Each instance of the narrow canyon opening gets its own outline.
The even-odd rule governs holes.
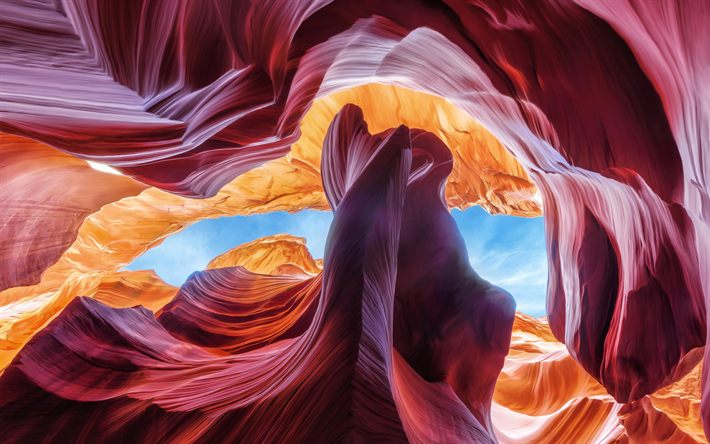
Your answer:
[[[194,272],[204,270],[211,261],[233,249],[251,242],[267,241],[267,237],[283,234],[305,239],[307,249],[314,259],[322,259],[332,216],[332,212],[304,210],[297,213],[276,212],[249,216],[236,216],[202,220],[189,226],[184,230],[168,238],[155,248],[149,250],[121,270],[153,270],[164,282],[178,287]],[[481,277],[511,293],[516,301],[518,311],[534,317],[544,317],[547,286],[547,260],[544,237],[544,222],[542,217],[532,218],[489,214],[478,205],[464,210],[453,209],[452,214],[466,245],[471,266]]]
[[[710,5],[707,1],[471,0],[193,1],[3,0],[0,141],[0,426],[9,442],[314,442],[636,443],[657,442],[707,443],[710,413],[705,353],[710,262],[708,58]]]

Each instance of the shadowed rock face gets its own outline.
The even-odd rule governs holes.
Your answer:
[[[0,138],[2,187],[0,191],[0,267],[0,290],[37,283],[44,271],[58,260],[74,241],[85,218],[105,205],[125,197],[139,194],[146,186],[126,177],[104,173],[94,170],[86,162],[42,144],[20,137],[4,134]]]
[[[451,170],[452,154],[434,135],[402,127],[371,136],[357,106],[346,106],[332,123],[324,147],[323,167],[324,187],[335,213],[322,270],[315,278],[305,274],[258,275],[236,266],[195,273],[156,317],[144,308],[113,309],[89,298],[78,298],[26,345],[0,379],[4,395],[0,419],[10,441],[34,440],[48,431],[61,440],[83,435],[94,441],[107,440],[106,427],[125,440],[138,440],[140,423],[153,423],[150,440],[228,442],[238,437],[249,442],[337,442],[343,439],[369,443],[387,435],[388,440],[422,442],[459,440],[494,443],[489,413],[493,387],[508,348],[514,310],[512,297],[477,277],[467,264],[464,244],[445,205],[441,187]],[[429,341],[400,334],[412,322],[424,324],[449,319],[439,334],[450,343],[441,345],[442,358],[432,362],[431,370],[424,367],[412,349],[432,347]],[[433,254],[442,256],[432,264],[438,268],[454,260],[464,260],[457,270],[465,279],[445,281],[446,276],[431,272],[417,281],[423,290],[414,293],[397,282],[416,272],[424,256]],[[451,237],[432,238],[418,250],[399,253],[402,231],[412,234],[421,223],[444,225]],[[415,310],[405,318],[395,314],[395,297],[401,306],[442,305],[433,318]],[[453,349],[454,344],[480,359],[475,372]],[[397,343],[393,340],[394,319],[401,319]],[[87,402],[99,411],[90,419],[85,416]],[[400,254],[410,254],[408,264],[399,270]],[[488,318],[467,317],[478,307]],[[113,414],[120,404],[124,413],[117,423]],[[423,206],[419,220],[407,220],[417,214],[416,205]],[[43,409],[33,408],[37,397],[43,398]],[[27,425],[43,423],[42,430]]]
[[[710,131],[709,34],[710,8],[706,2],[476,1],[188,2],[14,1],[2,3],[3,66],[0,129],[18,143],[36,147],[3,157],[2,235],[3,291],[0,301],[16,317],[3,322],[0,343],[7,360],[76,296],[95,287],[91,273],[112,273],[137,255],[198,218],[287,208],[326,207],[314,165],[287,157],[313,100],[373,81],[443,97],[485,127],[525,169],[522,174],[509,166],[485,178],[483,206],[537,214],[528,183],[535,182],[544,202],[550,268],[547,311],[551,331],[575,359],[617,402],[635,404],[623,421],[637,431],[639,412],[650,412],[646,397],[679,379],[707,337],[706,300],[710,287],[710,157],[706,155]],[[369,233],[370,221],[358,212],[401,211],[397,233],[373,230],[397,245],[384,262],[395,263],[392,308],[378,298],[362,305],[386,318],[351,344],[344,378],[362,382],[373,376],[379,382],[367,387],[381,397],[383,426],[396,437],[425,441],[447,430],[466,430],[482,439],[492,430],[486,414],[494,370],[502,365],[503,333],[513,320],[506,294],[480,287],[442,204],[442,144],[414,130],[400,129],[373,137],[406,147],[414,167],[399,210],[371,198],[404,189],[391,172],[383,172],[337,221],[333,234],[350,225]],[[346,119],[343,136],[325,143],[322,177],[330,206],[337,207],[375,158],[328,160],[338,143],[357,153],[379,152],[371,138],[353,139],[361,125]],[[114,187],[83,164],[72,174],[76,158],[109,164],[138,181],[181,196],[211,198],[190,204],[151,188],[135,198],[98,208],[143,189],[125,176]],[[114,311],[82,299],[54,322],[73,326],[72,315],[112,319]],[[476,378],[460,368],[479,364],[454,352],[460,342],[490,356]],[[364,437],[368,433],[355,414],[327,437]],[[360,347],[390,363],[368,373],[362,369]],[[371,240],[363,240],[349,277],[362,273]],[[415,426],[431,410],[444,425],[438,432]],[[251,180],[229,197],[218,192],[237,176]],[[289,171],[288,186],[273,194],[271,178]],[[403,408],[415,398],[416,386],[431,408]],[[417,170],[431,157],[441,164],[417,180]],[[32,384],[39,384],[42,363],[24,374]],[[445,397],[456,407],[446,413],[432,406]],[[21,356],[2,378],[19,378]],[[34,346],[33,362],[55,364]],[[26,158],[41,162],[20,169],[12,159]],[[132,309],[121,309],[138,326],[145,321]],[[345,410],[364,400],[348,392]],[[297,206],[276,199],[285,195],[299,198]],[[100,183],[83,197],[85,181]],[[384,338],[390,326],[396,352]],[[40,204],[17,206],[30,196]],[[435,268],[421,270],[426,259],[435,262]],[[119,307],[132,300],[110,297]],[[156,437],[179,432],[159,428]],[[141,409],[121,400],[120,409]],[[56,334],[50,327],[36,342]],[[477,162],[467,170],[484,175]],[[247,408],[244,419],[261,415]],[[100,394],[89,382],[81,389]],[[453,155],[460,164],[472,155]],[[342,266],[329,272],[345,277]],[[265,334],[256,344],[277,338]],[[454,197],[468,195],[464,185]],[[448,206],[466,205],[454,198]],[[141,227],[150,235],[134,236]],[[112,222],[131,219],[124,227]]]
[[[704,353],[702,348],[692,350],[678,369],[678,381],[655,393],[628,404],[620,404],[571,357],[564,345],[556,340],[544,318],[536,319],[521,313],[516,313],[509,353],[495,387],[492,409],[493,424],[499,442],[512,444],[573,442],[664,443],[706,443],[700,412],[700,377],[703,364],[698,362]]]
[[[490,211],[530,216],[540,214],[539,202],[535,200],[536,188],[529,181],[522,167],[494,137],[466,114],[444,99],[394,86],[371,84],[327,96],[315,101],[302,123],[303,135],[288,155],[243,174],[222,189],[216,196],[206,199],[191,199],[170,194],[151,188],[133,198],[127,198],[105,206],[85,220],[74,243],[44,274],[39,285],[12,288],[0,294],[4,310],[1,322],[8,334],[0,337],[0,369],[4,369],[23,345],[75,296],[86,295],[98,274],[116,272],[148,249],[160,244],[163,239],[204,218],[251,214],[272,211],[297,211],[304,208],[329,210],[321,182],[320,166],[323,141],[330,122],[344,104],[350,102],[364,105],[363,113],[372,127],[381,130],[404,123],[430,129],[446,142],[454,157],[454,169],[446,184],[446,194],[449,207],[465,208],[474,204],[482,205]],[[243,245],[213,260],[208,267],[243,265],[251,271],[270,274],[291,274],[304,271],[314,273],[318,269],[309,261],[300,264],[300,271],[287,263],[296,261],[306,248],[302,245],[294,251],[292,242],[273,239],[273,242]],[[81,196],[102,192],[101,187],[82,188]],[[80,160],[45,147],[49,151],[82,164]],[[0,140],[0,145],[15,140],[27,140],[9,136]],[[21,257],[22,250],[14,249],[7,257]],[[271,252],[284,248],[282,257],[271,256]],[[263,255],[268,253],[272,262],[262,262]],[[430,113],[418,114],[419,107],[425,107]],[[34,235],[46,240],[41,231],[33,231]],[[46,213],[42,218],[51,218],[54,213]]]
[[[449,151],[433,134],[414,130],[412,134],[413,174],[406,197],[400,243],[395,305],[394,338],[395,347],[416,372],[429,382],[445,381],[492,435],[490,407],[494,385],[510,345],[510,336],[515,310],[515,302],[509,294],[480,278],[470,266],[466,247],[455,223],[446,206],[443,187],[453,162]]]

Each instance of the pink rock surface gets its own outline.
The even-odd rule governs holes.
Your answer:
[[[707,76],[710,59],[710,4],[705,1],[457,1],[207,2],[23,2],[3,2],[2,131],[33,139],[80,158],[101,161],[146,184],[186,196],[211,196],[237,175],[286,154],[299,135],[299,122],[315,97],[374,81],[443,96],[481,123],[519,160],[542,193],[550,269],[547,310],[552,331],[580,364],[620,403],[635,401],[674,381],[678,365],[691,350],[705,344],[708,333],[706,304],[710,289],[710,199],[709,195],[710,85]],[[391,388],[394,357],[391,341],[414,372],[427,384],[447,383],[472,417],[430,408],[434,414],[463,421],[462,429],[485,437],[489,376],[495,369],[509,302],[500,290],[476,287],[476,276],[466,271],[454,276],[481,291],[466,293],[486,309],[457,318],[469,308],[453,288],[442,287],[441,307],[429,307],[401,285],[399,275],[387,274],[393,282],[377,281],[379,297],[396,284],[396,302],[414,314],[393,315],[390,302],[353,290],[375,322],[348,324],[362,335],[342,354],[343,378],[368,382],[368,396],[378,396],[378,426],[366,427],[352,435],[385,429],[397,437],[432,441],[431,432],[412,425],[420,413],[394,418],[401,399]],[[379,137],[402,148],[399,160],[371,160],[378,146],[347,119],[337,140],[330,141],[323,176],[330,203],[363,200],[338,210],[332,233],[342,233],[350,224],[374,235],[351,241],[360,248],[349,271],[326,261],[321,298],[329,298],[332,278],[343,285],[375,271],[359,268],[364,258],[392,266],[400,244],[398,228],[377,225],[379,218],[395,220],[414,211],[397,199],[408,181],[416,194],[418,179],[402,179],[407,153],[417,167],[416,140],[428,137],[402,127]],[[492,356],[482,374],[470,381],[457,366],[476,365],[448,352],[451,341],[484,348]],[[112,312],[83,301],[65,316],[108,318],[128,316],[137,326],[152,322],[136,311]],[[44,265],[14,264],[13,286],[34,280]],[[55,363],[35,349],[54,334],[51,329],[16,361]],[[427,242],[415,243],[406,223],[400,229],[413,256],[432,254]],[[436,244],[452,258],[462,255],[451,232],[442,232]],[[18,363],[2,378],[40,378],[42,364],[20,377]],[[90,387],[100,382],[91,375],[82,387],[90,398],[104,389]],[[397,208],[375,198],[357,185],[399,203]],[[335,426],[323,432],[331,439],[349,433]],[[374,164],[400,167],[399,172],[368,170]],[[349,353],[370,358],[366,372]],[[425,328],[409,333],[406,326],[423,318]],[[414,259],[405,273],[422,277]],[[342,411],[322,406],[322,419]],[[341,426],[358,427],[358,412]],[[706,398],[702,414],[710,425],[710,405]],[[457,338],[451,330],[471,329],[466,338]],[[438,229],[449,222],[421,220]],[[431,348],[429,335],[441,340],[440,348]],[[363,186],[365,173],[374,175],[371,184]],[[429,278],[447,283],[452,280],[435,274]],[[203,360],[200,347],[188,352]],[[426,180],[439,181],[436,168]],[[436,397],[447,397],[437,384]],[[415,377],[404,368],[401,378]],[[423,198],[422,206],[439,204]],[[38,261],[51,263],[52,253]],[[433,206],[426,217],[437,218]],[[437,265],[448,263],[435,255]]]
[[[451,153],[435,136],[403,126],[371,136],[357,106],[346,106],[332,123],[324,148],[323,167],[324,186],[335,211],[322,272],[317,278],[300,275],[256,275],[238,266],[195,273],[157,317],[142,307],[114,309],[92,299],[76,298],[61,314],[27,344],[0,379],[0,422],[9,442],[33,441],[45,434],[62,441],[80,436],[92,441],[127,440],[217,442],[314,442],[363,441],[417,442],[450,441],[495,442],[490,423],[490,405],[493,386],[507,352],[515,305],[510,296],[477,277],[467,264],[464,244],[446,207],[442,186],[451,169]],[[423,368],[411,346],[432,347],[417,336],[408,343],[400,333],[411,321],[425,324],[437,321],[414,311],[399,326],[403,357],[395,349],[395,298],[404,306],[445,303],[435,314],[456,319],[440,332],[448,342],[431,369]],[[417,272],[416,261],[398,270],[402,253],[423,258],[427,253],[441,256],[435,266],[444,267],[451,257],[464,262],[459,269],[467,279],[443,283],[452,269],[424,276],[416,293],[398,283],[403,275]],[[454,231],[425,243],[418,251],[401,252],[400,233],[417,231],[424,218],[431,224],[453,225]],[[477,356],[479,371],[473,375],[452,348]],[[464,316],[478,306],[487,319]],[[420,205],[423,219],[409,219]]]
[[[44,271],[56,262],[75,239],[85,218],[107,204],[125,197],[139,194],[146,186],[129,178],[97,171],[84,161],[32,140],[10,135],[1,135],[0,140],[2,186],[0,191],[0,291],[13,287],[32,285],[38,283]]]

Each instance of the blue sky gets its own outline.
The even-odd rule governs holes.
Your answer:
[[[457,223],[466,243],[472,267],[484,278],[510,292],[516,298],[518,310],[534,316],[544,316],[547,273],[547,266],[542,218],[524,218],[509,216],[491,216],[480,207],[474,206],[465,211],[453,210],[452,214]],[[332,216],[331,212],[304,211],[294,214],[275,212],[262,215],[244,216],[203,220],[168,238],[160,245],[138,258],[125,269],[131,270],[154,269],[159,276],[169,284],[180,286],[192,272],[205,268],[211,259],[237,246],[258,238],[280,233],[285,233],[306,238],[308,248],[314,258],[322,258]]]
[[[204,269],[212,259],[235,247],[262,237],[283,233],[306,238],[308,248],[314,258],[322,258],[329,228],[333,217],[331,212],[303,211],[298,213],[276,212],[259,215],[226,217],[215,219],[208,219],[195,223],[179,233],[169,237],[160,245],[150,250],[130,264],[126,269],[131,270],[153,269],[164,281],[172,285],[179,286],[195,271]]]
[[[463,211],[452,209],[452,214],[466,243],[471,265],[476,272],[485,279],[511,293],[517,302],[517,310],[536,317],[545,316],[545,304],[547,284],[547,260],[544,233],[544,221],[542,217],[528,218],[501,215],[491,216],[478,205]]]

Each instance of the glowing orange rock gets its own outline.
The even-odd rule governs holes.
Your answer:
[[[454,157],[454,168],[446,183],[446,196],[449,207],[464,209],[474,205],[480,205],[492,214],[507,214],[529,217],[542,216],[542,210],[537,189],[519,162],[511,156],[494,136],[468,114],[442,98],[400,87],[378,84],[369,84],[334,93],[316,101],[302,121],[301,128],[303,133],[300,140],[292,146],[292,157],[308,164],[315,170],[319,170],[321,146],[328,126],[339,110],[346,104],[350,103],[360,107],[372,133],[377,133],[402,124],[412,128],[419,128],[437,135],[451,150]]]
[[[158,311],[174,297],[177,292],[178,288],[165,283],[151,270],[140,270],[136,271],[123,271],[115,273],[108,273],[102,277],[99,284],[94,293],[88,295],[111,307],[118,308],[140,305],[154,312]]]
[[[210,261],[206,269],[211,269],[241,266],[254,273],[275,275],[282,274],[310,273],[315,274],[320,272],[322,268],[317,265],[306,247],[306,239],[285,234],[279,234],[257,239],[234,248]]]
[[[85,218],[106,204],[141,192],[146,186],[124,176],[107,174],[93,169],[84,161],[40,143],[21,137],[3,134],[0,138],[0,150],[2,157],[0,164],[1,181],[0,194],[0,291],[13,287],[37,284],[44,271],[58,260],[75,239],[78,231]]]
[[[546,443],[592,443],[596,442],[637,443],[706,443],[700,416],[700,379],[702,364],[698,364],[693,368],[680,371],[691,371],[677,382],[651,395],[629,404],[619,404],[590,376],[571,357],[563,344],[556,341],[545,318],[537,319],[517,312],[513,330],[510,353],[496,384],[492,414],[499,442],[507,444]],[[702,357],[703,349],[696,349],[690,354],[692,359],[684,362],[686,366]]]
[[[114,308],[130,307],[141,305],[155,312],[172,299],[178,289],[165,283],[153,271],[122,271],[118,272],[88,273],[74,273],[58,286],[48,288],[36,295],[32,293],[33,287],[12,289],[2,293],[2,310],[0,310],[0,373],[4,370],[21,348],[41,329],[59,314],[76,296],[88,296],[93,297]]]
[[[210,199],[190,199],[151,188],[134,197],[129,197],[107,205],[88,217],[80,227],[75,241],[44,274],[40,283],[31,287],[13,288],[0,293],[0,306],[16,302],[17,317],[24,319],[39,315],[34,309],[26,308],[52,300],[49,319],[44,314],[34,322],[23,323],[22,340],[9,342],[4,345],[8,361],[28,339],[71,300],[61,289],[90,278],[78,276],[98,273],[115,272],[131,263],[134,259],[191,224],[207,218],[267,213],[272,211],[329,210],[321,182],[320,167],[322,144],[330,120],[344,104],[350,102],[360,104],[371,128],[378,130],[405,123],[429,129],[441,138],[454,154],[454,169],[446,184],[446,194],[449,207],[465,208],[478,203],[490,212],[531,216],[539,216],[541,209],[535,196],[537,191],[520,165],[491,134],[466,114],[444,99],[399,87],[372,84],[333,94],[315,101],[301,124],[303,135],[287,156],[267,163],[236,178]],[[306,272],[317,273],[318,263],[299,264]],[[283,264],[285,268],[267,272],[286,273],[299,271]],[[18,304],[39,298],[32,304]],[[6,327],[19,331],[19,325]],[[422,107],[431,113],[419,113]],[[113,178],[131,180],[120,176],[109,176]],[[51,298],[46,295],[59,295],[64,297]],[[92,173],[107,175],[87,168]],[[382,99],[382,108],[376,104]]]
[[[179,232],[192,223],[208,217],[263,212],[283,209],[280,203],[275,202],[259,205],[254,202],[267,201],[268,189],[258,196],[244,191],[230,195],[222,194],[210,199],[196,200],[176,196],[154,189],[148,189],[138,196],[121,200],[105,206],[99,211],[89,216],[79,230],[77,238],[56,263],[45,272],[40,283],[33,286],[11,288],[0,293],[0,305],[3,315],[2,332],[9,332],[0,337],[0,369],[4,369],[12,358],[27,341],[75,297],[87,294],[88,290],[96,285],[96,275],[117,272],[147,250],[160,244],[166,237]],[[235,181],[238,188],[242,181],[248,182],[253,176],[249,173]],[[121,220],[122,224],[116,224],[115,220]]]
[[[492,411],[497,438],[501,444],[523,444],[536,443],[545,444],[615,442],[624,436],[624,429],[619,424],[619,420],[617,416],[620,406],[614,402],[612,397],[607,395],[595,398],[576,398],[567,404],[560,410],[549,415],[539,416],[529,416],[517,413],[494,404]]]
[[[89,298],[78,298],[28,345],[2,377],[1,424],[15,440],[32,440],[42,431],[26,425],[41,417],[58,441],[80,434],[95,442],[110,424],[117,436],[130,436],[135,423],[151,434],[148,440],[231,442],[237,437],[247,442],[374,442],[384,437],[389,442],[441,442],[457,436],[459,440],[494,443],[469,407],[454,394],[457,388],[443,381],[427,382],[394,355],[392,326],[401,224],[420,222],[415,218],[404,219],[405,194],[410,187],[418,190],[410,205],[433,203],[453,224],[440,191],[452,158],[442,143],[428,146],[429,137],[414,131],[414,142],[404,125],[381,136],[368,135],[359,115],[357,144],[343,138],[353,155],[339,151],[340,145],[330,144],[324,183],[336,210],[325,257],[322,289],[304,290],[319,301],[312,323],[299,335],[240,354],[195,344],[216,333],[227,338],[226,331],[212,331],[213,322],[204,322],[211,312],[215,321],[234,315],[247,326],[258,317],[271,326],[270,314],[281,320],[279,302],[262,290],[279,281],[285,302],[292,301],[290,282],[315,277],[254,275],[256,282],[250,286],[240,267],[220,268],[196,273],[158,319],[143,308],[114,309]],[[493,351],[502,364],[507,346],[507,331],[485,332],[480,335],[491,335],[505,346]],[[470,270],[469,274],[481,281],[464,289],[478,296],[490,287]],[[246,282],[248,296],[232,298],[230,293]],[[28,408],[43,390],[43,411]],[[87,401],[98,413],[93,419],[81,414]],[[184,320],[171,326],[168,314],[182,313]],[[432,169],[422,174],[421,164],[433,159]],[[179,430],[145,424],[180,424]],[[113,405],[125,406],[118,418],[113,414]],[[508,332],[513,323],[512,301],[505,307],[511,309]],[[427,186],[430,190],[428,202],[421,193]],[[20,413],[23,419],[15,422],[9,415]],[[480,303],[487,313],[495,313],[492,308]],[[441,242],[443,253],[452,247]],[[190,322],[198,327],[188,334]],[[470,330],[458,327],[464,335]]]
[[[664,412],[681,430],[694,438],[697,442],[707,442],[703,429],[703,424],[700,411],[701,395],[701,378],[703,365],[702,361],[680,380],[660,390],[649,396],[652,406]],[[703,356],[703,348],[694,351],[699,357]]]
[[[327,125],[344,102],[370,104],[363,112],[373,128],[388,128],[405,122],[425,128],[431,127],[454,152],[454,170],[447,185],[447,199],[450,207],[464,208],[479,203],[491,212],[533,216],[541,215],[534,195],[536,191],[522,168],[485,129],[444,99],[394,86],[366,85],[317,100],[302,122],[303,138],[293,145],[291,154],[245,173],[226,186],[214,197],[207,199],[191,199],[177,196],[152,188],[135,197],[122,200],[106,206],[88,218],[80,228],[76,241],[47,272],[35,293],[46,291],[48,286],[58,286],[72,271],[86,273],[119,270],[145,251],[158,245],[167,237],[202,219],[228,216],[258,214],[274,211],[329,210],[322,188],[320,174],[320,152]],[[400,114],[380,110],[373,105],[373,97],[386,100],[389,106],[398,105]],[[432,111],[430,122],[417,112],[423,105]],[[510,201],[510,207],[487,200],[486,195],[497,196],[494,201]],[[503,177],[510,177],[508,185],[503,186]],[[487,181],[478,177],[479,173],[492,179]]]
[[[621,439],[621,443],[636,444],[659,444],[663,443],[686,444],[706,443],[705,437],[698,437],[685,433],[668,415],[655,407],[649,397],[647,396],[639,400],[623,406],[619,412],[620,423],[624,426],[626,434],[626,440]]]
[[[292,2],[288,8],[271,8],[269,2],[214,2],[201,8],[169,2],[144,8],[117,2],[67,2],[11,4],[4,27],[11,43],[5,55],[10,75],[2,77],[10,92],[1,129],[36,137],[79,155],[106,158],[120,168],[166,189],[211,196],[233,177],[259,163],[283,155],[296,138],[297,126],[316,95],[368,81],[391,82],[450,98],[492,130],[521,161],[541,189],[549,210],[546,225],[550,271],[549,319],[556,337],[565,342],[573,357],[621,402],[635,401],[625,412],[629,439],[651,441],[674,432],[646,398],[671,381],[705,340],[709,260],[707,135],[708,131],[707,33],[701,31],[710,11],[704,2],[590,2],[499,3],[495,1],[391,4],[336,2]],[[146,238],[94,236],[81,241],[115,255],[105,262],[98,255],[82,257],[79,246],[34,289],[12,290],[1,297],[18,319],[30,319],[33,305],[56,295],[71,279],[88,279],[94,268],[111,270],[195,220],[191,215],[162,219]],[[496,194],[505,175],[494,171],[484,205],[515,207],[525,196],[509,200]],[[267,204],[293,191],[266,174]],[[324,203],[319,189],[304,181],[295,189],[316,205]],[[42,258],[44,271],[63,247]],[[62,89],[48,86],[48,74],[62,81]],[[710,418],[710,397],[705,397],[704,417]],[[533,408],[547,410],[556,404],[545,402]],[[19,274],[35,273],[30,262]],[[296,206],[284,199],[273,206]],[[573,440],[571,435],[555,435],[556,439]],[[287,159],[281,169],[297,165]],[[641,427],[645,420],[659,427]],[[466,186],[454,195],[467,195]]]
[[[534,416],[548,415],[562,409],[564,405],[574,398],[606,395],[606,390],[577,364],[567,351],[565,345],[554,339],[546,322],[518,312],[514,324],[510,351],[506,359],[505,365],[498,379],[493,398],[494,402],[518,413]]]

